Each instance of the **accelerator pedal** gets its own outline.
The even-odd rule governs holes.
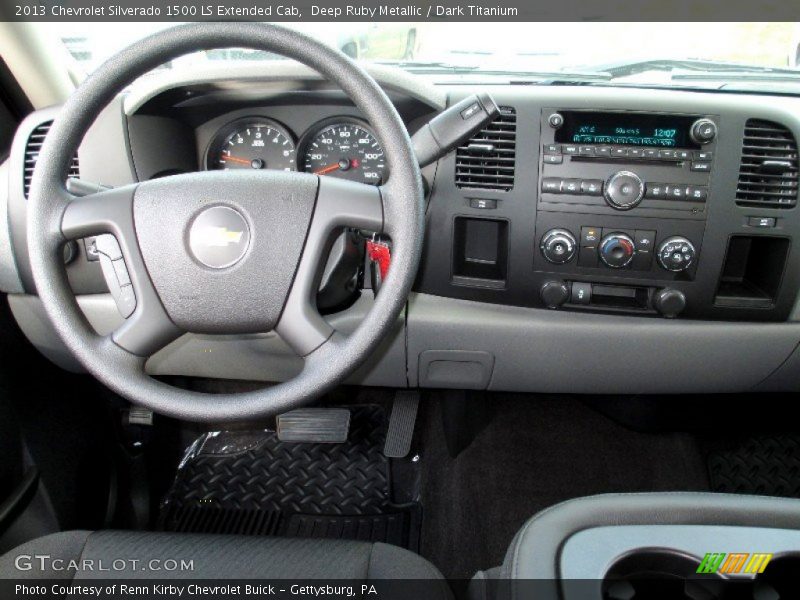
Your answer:
[[[409,454],[411,446],[420,397],[419,392],[415,390],[397,391],[394,399],[384,447],[384,455],[389,458],[404,458]]]
[[[350,410],[341,408],[301,408],[277,416],[277,438],[283,442],[310,443],[342,443],[347,441],[350,427]]]

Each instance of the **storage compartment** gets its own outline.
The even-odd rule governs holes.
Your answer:
[[[766,236],[734,236],[730,238],[722,273],[715,298],[715,305],[723,307],[754,308],[772,308],[777,298],[784,272],[790,246],[790,239]]]
[[[508,222],[504,220],[464,217],[457,217],[454,222],[454,243],[452,277],[455,284],[500,288],[504,287],[507,274],[508,242]]]

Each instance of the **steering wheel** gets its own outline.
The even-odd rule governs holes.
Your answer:
[[[424,205],[420,173],[406,129],[391,102],[373,79],[343,54],[297,32],[265,23],[199,23],[179,26],[147,37],[108,60],[73,93],[54,121],[37,161],[29,197],[27,233],[31,267],[39,296],[57,332],[87,371],[128,400],[158,413],[190,421],[231,421],[270,416],[310,402],[341,382],[368,357],[397,321],[410,291],[420,259],[424,222]],[[372,126],[385,151],[390,178],[380,187],[304,173],[276,171],[216,171],[184,174],[129,185],[83,197],[72,196],[64,187],[68,166],[82,138],[101,110],[135,78],[170,60],[190,52],[227,47],[243,47],[276,53],[304,63],[341,87]],[[146,358],[186,332],[224,334],[263,332],[273,330],[304,360],[302,371],[290,381],[252,392],[212,395],[179,389],[150,377],[145,370]],[[392,239],[392,265],[371,310],[352,334],[345,336],[335,331],[316,311],[315,298],[328,247],[344,226],[384,233]],[[113,233],[106,250],[121,281],[130,278],[127,300],[135,308],[123,324],[109,336],[98,336],[84,317],[69,286],[62,260],[63,245],[69,240]]]

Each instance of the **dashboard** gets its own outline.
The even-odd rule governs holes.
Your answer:
[[[796,389],[800,382],[800,331],[798,297],[800,286],[800,214],[797,209],[800,99],[789,96],[592,86],[437,85],[391,69],[374,72],[412,134],[446,107],[476,92],[489,92],[502,110],[498,117],[423,172],[427,197],[426,234],[420,271],[404,318],[379,354],[350,380],[358,384],[579,393],[682,393]],[[257,72],[177,75],[169,72],[139,85],[107,108],[87,135],[77,157],[81,178],[110,186],[203,169],[273,169],[296,170],[378,184],[390,177],[382,152],[392,140],[380,140],[347,98],[312,74],[277,66]],[[278,381],[303,367],[274,334],[239,336],[186,335],[149,360],[148,370],[155,375],[181,375]],[[54,109],[36,113],[20,127],[9,164],[8,220],[17,281],[4,282],[16,319],[34,343],[61,365],[76,368],[42,321],[25,257],[24,214],[25,164],[33,134],[56,114]],[[68,258],[67,273],[90,321],[102,332],[120,321],[88,242]],[[333,325],[347,333],[370,307],[373,295],[361,253],[355,262],[341,262],[352,248],[342,245],[326,269],[335,285],[348,286],[353,300],[328,313]]]

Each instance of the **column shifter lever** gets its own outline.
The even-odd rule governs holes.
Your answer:
[[[471,135],[500,114],[500,109],[491,96],[487,93],[479,93],[468,97],[453,105],[437,116],[415,133],[411,139],[412,145],[420,167],[424,167],[432,163],[452,150]]]

